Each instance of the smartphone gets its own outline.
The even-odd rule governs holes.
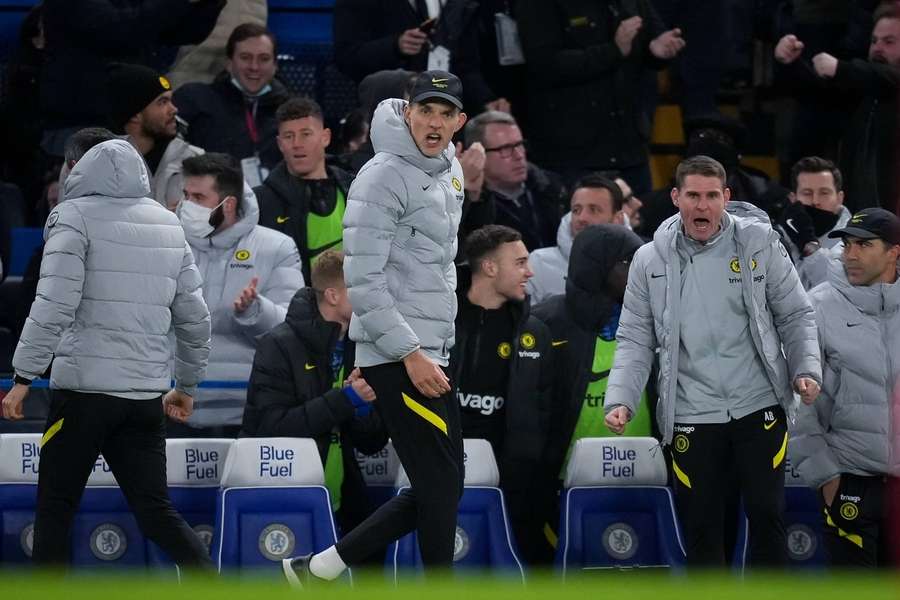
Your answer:
[[[428,34],[432,31],[435,26],[437,22],[436,18],[432,17],[422,22],[417,28],[424,33]]]

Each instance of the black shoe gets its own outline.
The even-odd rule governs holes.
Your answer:
[[[298,589],[302,589],[308,584],[311,577],[309,567],[309,563],[313,555],[313,553],[308,554],[282,560],[282,569],[285,576],[291,587]]]

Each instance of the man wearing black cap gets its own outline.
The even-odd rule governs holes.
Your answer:
[[[183,181],[180,168],[184,159],[203,154],[203,149],[189,144],[177,135],[176,115],[178,111],[172,100],[172,87],[167,79],[152,69],[141,65],[125,64],[116,64],[110,67],[108,81],[111,107],[110,124],[114,132],[127,134],[127,138],[145,159],[151,175],[151,189],[153,198],[173,211],[183,196]]]
[[[889,472],[898,473],[891,463],[891,404],[900,372],[900,287],[896,265],[900,254],[900,218],[881,208],[868,208],[854,215],[845,228],[831,232],[828,237],[843,238],[843,264],[833,264],[829,281],[811,291],[810,299],[815,308],[819,343],[822,354],[824,379],[819,399],[814,406],[801,406],[790,453],[792,463],[807,484],[821,492],[826,549],[831,565],[843,567],[871,567],[887,564],[888,552],[886,485]]]
[[[447,368],[454,337],[457,235],[464,197],[463,172],[451,140],[467,119],[462,110],[462,86],[456,75],[437,70],[421,73],[412,86],[409,103],[396,99],[383,100],[375,111],[371,129],[375,155],[360,171],[350,188],[344,220],[344,274],[353,311],[349,333],[356,346],[356,364],[378,398],[376,405],[411,484],[335,545],[318,554],[284,560],[283,569],[287,579],[297,586],[313,578],[336,579],[346,568],[415,529],[423,563],[427,569],[452,567],[457,507],[464,481],[459,407],[452,397]]]

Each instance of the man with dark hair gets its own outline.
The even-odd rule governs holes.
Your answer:
[[[565,206],[565,190],[555,175],[527,161],[526,143],[513,115],[499,111],[487,111],[470,120],[465,127],[465,142],[467,149],[480,142],[484,149],[483,186],[474,192],[467,190],[467,202],[463,229],[468,232],[487,224],[506,225],[520,232],[529,251],[551,246],[555,238],[560,218]]]
[[[3,418],[22,419],[22,404],[31,383],[51,367],[51,405],[42,441],[32,559],[41,567],[63,567],[69,560],[71,526],[86,483],[101,452],[134,513],[142,532],[180,566],[212,568],[212,562],[201,540],[171,506],[166,485],[165,415],[181,419],[189,417],[196,388],[204,376],[210,345],[209,313],[201,295],[201,278],[176,217],[149,198],[148,174],[139,153],[124,140],[113,139],[95,146],[79,160],[66,181],[66,198],[49,215],[45,229],[46,243],[41,270],[40,293],[33,304],[14,356],[15,385],[2,401]],[[162,396],[172,379],[169,333],[175,337],[175,388]]]
[[[208,379],[243,381],[249,379],[257,337],[283,322],[292,297],[304,284],[298,252],[293,241],[286,235],[258,225],[259,212],[255,195],[244,182],[240,167],[235,159],[225,154],[209,153],[183,161],[185,199],[178,205],[177,212],[203,278],[203,296],[212,310],[212,348],[208,373]],[[169,437],[235,437],[239,432],[246,396],[244,390],[226,389],[203,389],[197,399],[194,413],[189,421],[170,425]]]
[[[789,196],[791,203],[783,212],[779,220],[778,229],[795,265],[805,288],[809,290],[828,279],[829,263],[839,259],[841,251],[840,240],[828,235],[833,231],[844,227],[850,219],[850,211],[845,207],[841,172],[831,161],[815,156],[800,159],[791,169],[791,182],[792,190]]]
[[[396,99],[383,101],[376,111],[372,127],[376,156],[364,166],[351,187],[344,221],[345,277],[353,310],[349,335],[356,343],[356,364],[377,396],[376,406],[412,485],[379,508],[373,515],[325,551],[283,562],[285,576],[296,585],[314,578],[335,579],[349,566],[415,529],[423,562],[427,570],[451,568],[452,564],[457,508],[464,481],[459,407],[450,394],[452,387],[446,370],[454,340],[457,232],[463,204],[463,174],[451,138],[467,121],[462,109],[462,85],[456,76],[446,71],[427,71],[418,75],[409,103]]]
[[[212,84],[190,83],[178,88],[173,98],[181,117],[187,124],[186,141],[208,151],[227,153],[240,160],[244,178],[251,187],[259,186],[281,158],[276,142],[277,128],[275,114],[277,108],[289,97],[286,88],[274,78],[276,69],[276,36],[263,26],[253,23],[245,23],[235,28],[226,45],[226,68]]]
[[[615,223],[623,208],[623,196],[620,186],[614,181],[598,174],[589,174],[574,184],[569,213],[564,216],[557,230],[557,246],[539,249],[533,252],[530,260],[534,276],[528,281],[529,292],[535,305],[551,296],[566,293],[566,276],[572,244],[577,235],[592,225]]]
[[[184,159],[202,154],[203,150],[184,141],[178,134],[176,119],[178,111],[173,102],[172,86],[166,78],[152,69],[141,65],[117,64],[110,67],[108,81],[111,107],[110,125],[114,131],[127,134],[127,138],[145,159],[151,176],[151,191],[155,200],[173,211],[183,196],[181,164]]]
[[[843,132],[839,164],[843,173],[851,211],[871,206],[880,206],[894,213],[897,209],[898,182],[896,172],[898,112],[898,92],[900,85],[900,7],[893,2],[883,2],[874,13],[868,59],[841,60],[825,52],[818,53],[809,60],[799,60],[804,53],[804,43],[792,34],[782,37],[775,49],[775,59],[785,66],[785,78],[798,94],[810,95],[812,102],[824,94],[836,100],[851,116]]]
[[[606,424],[614,433],[622,433],[638,412],[639,402],[657,352],[659,357],[657,420],[663,444],[672,447],[671,466],[679,516],[685,538],[689,566],[725,566],[724,530],[726,497],[733,478],[738,481],[749,523],[750,563],[756,567],[785,565],[786,557],[784,522],[784,459],[787,443],[787,418],[792,418],[793,392],[810,405],[818,394],[821,370],[813,310],[785,249],[764,213],[751,205],[730,201],[725,170],[720,163],[704,155],[680,162],[671,196],[680,213],[664,221],[650,242],[634,253],[617,333],[617,346],[605,398]]]
[[[314,100],[307,98],[292,98],[280,106],[276,112],[278,127],[277,143],[283,159],[272,171],[263,184],[254,189],[260,205],[260,224],[285,233],[294,239],[302,258],[304,278],[308,280],[311,267],[321,252],[330,249],[341,250],[343,233],[342,221],[346,207],[346,199],[353,176],[340,168],[326,164],[325,150],[331,142],[331,130],[325,127],[322,109]]]
[[[510,513],[510,519],[520,555],[530,564],[550,564],[553,552],[543,533],[546,506],[539,499],[547,500],[548,489],[539,487],[541,480],[535,477],[547,439],[543,416],[549,409],[549,397],[552,374],[550,335],[545,325],[530,315],[530,305],[525,286],[531,275],[528,252],[519,233],[505,225],[487,225],[471,233],[464,244],[467,264],[458,266],[456,342],[450,358],[452,378],[460,408],[463,437],[486,439],[491,443],[499,466],[500,482]]]
[[[242,435],[261,437],[308,437],[316,440],[325,471],[325,480],[342,530],[349,531],[371,512],[366,500],[364,485],[354,453],[354,447],[366,454],[372,454],[382,449],[388,440],[380,419],[372,409],[375,393],[362,377],[358,369],[354,369],[354,344],[346,338],[352,312],[343,276],[343,253],[327,249],[312,268],[311,286],[300,289],[292,299],[284,321],[259,339],[253,364],[243,418]]]
[[[892,424],[897,422],[891,407],[900,377],[900,288],[897,268],[900,255],[900,218],[882,209],[870,208],[853,215],[845,227],[831,232],[829,236],[843,239],[842,263],[832,263],[828,281],[811,292],[825,373],[821,396],[814,406],[801,406],[791,445],[791,463],[808,485],[820,493],[826,553],[832,567],[873,567],[889,565],[889,548],[897,543],[888,533],[887,522],[891,509],[887,499],[887,476],[897,474],[896,457],[891,458]]]

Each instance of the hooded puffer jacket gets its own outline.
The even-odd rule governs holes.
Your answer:
[[[528,282],[529,293],[535,305],[551,296],[566,293],[566,277],[573,240],[571,228],[572,215],[570,211],[563,218],[558,229],[556,247],[538,249],[530,254],[529,263],[534,275]]]

